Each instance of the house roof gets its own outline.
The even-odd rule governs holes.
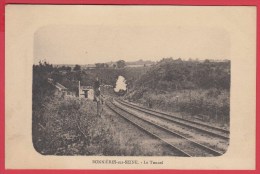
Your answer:
[[[55,86],[60,89],[68,89],[62,85],[58,83],[56,83]]]
[[[87,90],[92,89],[94,88],[91,86],[81,86],[79,87],[83,90]]]

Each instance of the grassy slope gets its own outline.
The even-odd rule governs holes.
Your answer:
[[[166,60],[160,62],[155,66],[150,69],[147,73],[143,75],[135,82],[133,87],[125,97],[126,99],[140,103],[148,107],[161,109],[162,110],[171,112],[175,111],[179,112],[179,111],[187,113],[192,119],[192,116],[205,115],[206,121],[213,122],[225,127],[229,125],[229,106],[230,94],[229,90],[230,76],[229,77],[230,66],[229,62],[225,63],[209,63],[185,62]]]
[[[37,151],[42,154],[71,155],[111,155],[110,152],[116,153],[118,147],[117,143],[112,140],[116,140],[112,136],[111,132],[113,131],[109,124],[106,124],[102,119],[98,119],[95,112],[95,103],[84,99],[79,100],[78,98],[61,98],[56,96],[56,98],[52,98],[49,102],[44,104],[44,108],[40,110],[35,108],[33,117],[42,117],[42,121],[37,124],[34,124],[33,137],[34,146]]]
[[[162,155],[172,155],[172,151],[165,151],[165,148],[161,146],[159,141],[151,138],[134,126],[130,124],[123,119],[104,107],[104,110],[102,118],[96,116],[96,104],[92,101],[85,99],[62,97],[56,94],[56,97],[49,99],[47,103],[44,103],[42,109],[38,108],[33,110],[33,117],[42,117],[42,121],[38,120],[33,123],[33,143],[36,151],[44,155],[91,155],[100,156],[98,155],[107,156],[130,156],[141,155],[145,156]]]

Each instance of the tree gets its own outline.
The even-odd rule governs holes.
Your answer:
[[[38,63],[40,64],[38,65],[33,65],[33,92],[32,90],[33,98],[33,107],[37,106],[35,105],[40,105],[45,97],[46,96],[51,96],[54,91],[54,87],[48,82],[48,78],[50,78],[52,73],[54,72],[56,68],[52,67],[54,66],[45,61],[43,63],[42,61]]]
[[[56,84],[57,82],[61,82],[62,80],[62,75],[58,72],[54,72],[54,74],[53,72],[51,76],[52,78],[54,83]]]
[[[96,68],[102,68],[102,64],[101,63],[97,63],[95,64]]]
[[[117,64],[117,68],[123,68],[127,65],[126,64],[124,60],[120,60],[116,62]]]
[[[71,71],[71,67],[67,66],[63,66],[59,68],[59,70],[66,71]]]
[[[72,70],[76,71],[80,71],[81,70],[81,66],[79,65],[75,65],[74,69]]]
[[[96,68],[107,68],[108,66],[108,64],[104,63],[97,63],[95,64]]]

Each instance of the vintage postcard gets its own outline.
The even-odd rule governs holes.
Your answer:
[[[256,7],[250,6],[184,6],[86,5],[6,5],[6,56],[5,60],[6,74],[5,88],[6,92],[5,139],[6,169],[248,169],[255,169],[255,140],[256,56]]]

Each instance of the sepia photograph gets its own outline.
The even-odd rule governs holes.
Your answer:
[[[231,63],[229,59],[230,45],[229,34],[223,30],[213,28],[173,27],[167,28],[158,26],[152,27],[144,27],[134,26],[130,27],[78,26],[68,25],[64,26],[55,25],[42,27],[34,33],[34,51],[32,102],[32,137],[35,150],[44,155],[66,155],[131,156],[172,156],[201,157],[220,156],[226,152],[229,144],[230,104],[230,71]]]
[[[203,6],[145,5],[17,5],[11,4],[6,6],[6,77],[5,88],[6,92],[5,141],[5,161],[8,169],[81,169],[85,170],[108,169],[163,169],[186,170],[254,169],[255,165],[256,81],[256,42],[256,8],[247,6]]]

